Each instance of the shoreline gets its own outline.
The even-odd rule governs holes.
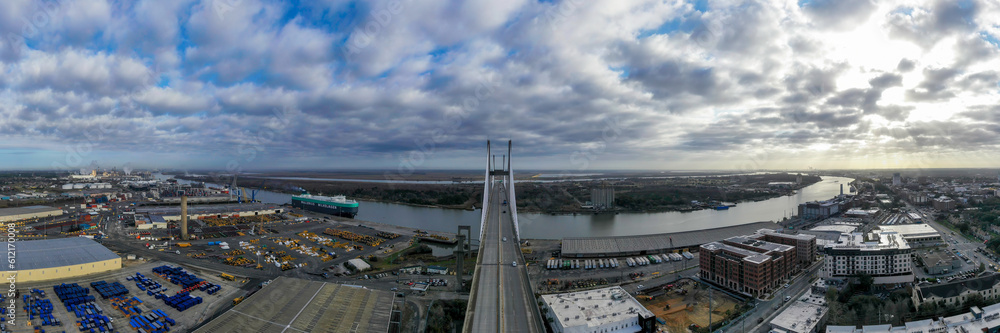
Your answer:
[[[709,206],[689,206],[684,208],[672,208],[641,210],[627,210],[621,209],[609,211],[596,211],[587,209],[573,210],[539,210],[528,207],[518,207],[519,213],[525,213],[556,216],[583,215],[651,214],[677,212],[682,213],[695,212],[714,209]],[[383,204],[394,204],[414,207],[472,211],[483,209],[474,199],[460,205],[425,204],[390,200],[385,200],[363,196],[351,197],[352,200],[366,201]],[[806,187],[822,182],[822,177],[820,180],[792,188],[778,195],[752,199],[732,201],[734,204],[758,202],[794,195]],[[180,175],[171,175],[175,178],[189,181],[209,183],[212,179],[204,179],[209,177],[195,177]],[[282,189],[266,189],[253,186],[240,186],[248,188],[290,195],[297,195],[294,191]],[[440,186],[469,185],[471,184],[427,184],[431,186]],[[343,181],[342,183],[355,183],[357,182]],[[300,180],[306,182],[310,180]],[[216,185],[226,185],[216,183]]]

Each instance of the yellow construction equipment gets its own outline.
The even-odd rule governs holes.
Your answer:
[[[177,243],[176,245],[179,247],[186,248],[184,247],[189,247],[192,245],[189,243]]]
[[[235,277],[232,275],[224,273],[223,273],[219,276],[227,280],[234,281],[235,281]]]
[[[235,306],[239,304],[245,298],[241,296],[233,299],[233,306]]]

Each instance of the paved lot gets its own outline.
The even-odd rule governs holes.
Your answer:
[[[284,278],[279,278],[229,311],[195,331],[216,333],[229,332],[387,332],[389,324],[389,318],[394,296],[391,292],[380,291],[323,282]]]
[[[687,259],[680,261],[673,261],[643,266],[628,267],[625,257],[617,257],[620,266],[616,268],[606,268],[584,269],[581,262],[581,268],[564,270],[560,269],[547,269],[546,264],[549,259],[560,259],[552,254],[558,249],[558,241],[544,240],[531,240],[533,253],[531,257],[537,260],[528,266],[528,273],[536,292],[545,293],[562,292],[564,291],[543,283],[551,279],[559,279],[560,282],[586,280],[607,280],[609,285],[626,284],[637,281],[642,281],[662,277],[675,279],[682,275],[689,275],[697,273],[698,259],[698,252],[691,252],[695,259]],[[643,274],[634,278],[629,274],[639,274]]]
[[[977,252],[977,249],[985,249],[985,245],[980,241],[974,241],[967,238],[958,233],[951,230],[933,220],[933,216],[930,214],[931,210],[927,208],[918,208],[907,203],[907,208],[913,211],[917,211],[922,217],[926,224],[934,228],[942,235],[942,239],[947,243],[947,249],[953,253],[957,251],[963,254],[964,257],[969,259],[972,263],[966,263],[963,259],[962,266],[958,271],[968,271],[978,269],[981,263],[987,266],[994,265],[1000,266],[997,262],[988,258],[981,253]],[[929,275],[922,272],[922,269],[918,269],[917,277],[947,277],[956,273],[933,275]]]

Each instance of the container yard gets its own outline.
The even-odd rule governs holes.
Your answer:
[[[232,298],[244,295],[239,279],[224,279],[215,274],[192,271],[173,265],[166,265],[161,262],[131,266],[116,274],[98,277],[93,281],[81,282],[77,280],[38,285],[19,291],[17,326],[5,326],[0,329],[13,332],[136,332],[188,332],[202,320],[217,311],[230,306]],[[2,314],[6,314],[7,309],[1,309]],[[8,301],[3,296],[0,301]]]
[[[230,238],[226,241],[206,240],[197,240],[178,242],[176,249],[183,256],[199,261],[218,263],[241,268],[253,269],[276,274],[281,272],[306,269],[310,272],[326,269],[360,255],[365,257],[375,254],[389,254],[396,245],[405,245],[411,238],[392,232],[354,225],[330,223],[293,222],[268,229],[267,235],[246,236]]]

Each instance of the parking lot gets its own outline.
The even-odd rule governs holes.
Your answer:
[[[533,263],[528,264],[528,273],[533,287],[536,291],[544,294],[548,293],[567,292],[573,290],[594,288],[609,285],[616,285],[651,279],[666,276],[673,276],[677,279],[681,274],[688,275],[696,273],[698,265],[698,252],[691,252],[691,259],[681,257],[681,260],[665,260],[660,256],[660,262],[649,260],[648,264],[629,266],[629,258],[634,260],[640,257],[648,260],[648,256],[637,256],[610,258],[603,258],[606,266],[602,268],[599,261],[594,264],[593,268],[587,268],[587,261],[596,259],[563,259],[553,254],[558,254],[558,241],[538,240],[531,240],[531,244]],[[549,260],[559,260],[559,268],[551,269],[547,267]],[[607,259],[616,259],[618,267],[607,267]],[[569,268],[561,268],[564,260],[570,260]]]
[[[929,274],[919,267],[915,267],[914,271],[916,278],[937,278],[946,282],[948,277],[977,271],[982,263],[988,271],[996,271],[1000,266],[997,261],[997,256],[986,250],[985,245],[978,241],[973,241],[956,232],[949,229],[938,223],[933,220],[933,210],[928,208],[918,208],[910,206],[910,209],[919,213],[926,224],[932,227],[940,233],[944,245],[933,250],[938,251],[947,251],[960,259],[961,264],[959,268],[951,269],[946,273],[940,274]],[[929,250],[923,249],[916,252],[919,253]]]

